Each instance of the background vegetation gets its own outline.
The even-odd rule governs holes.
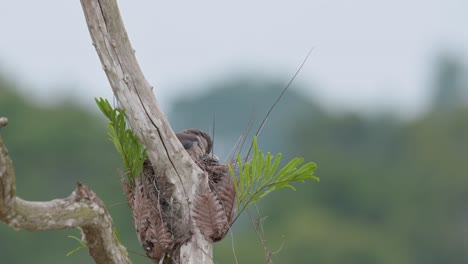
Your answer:
[[[411,120],[389,114],[363,114],[328,112],[320,105],[299,93],[299,85],[290,90],[275,110],[259,138],[259,146],[263,151],[282,152],[285,160],[298,156],[317,163],[320,183],[296,184],[297,191],[283,190],[271,195],[259,207],[264,219],[266,237],[272,251],[279,250],[272,259],[277,263],[370,263],[428,264],[433,263],[468,263],[467,239],[468,235],[468,161],[468,138],[467,69],[453,57],[442,57],[435,66],[434,77],[428,90],[433,94],[433,100],[425,113]],[[91,186],[105,202],[112,215],[123,243],[127,246],[135,263],[150,263],[142,254],[131,221],[131,215],[122,192],[117,171],[122,165],[119,157],[107,137],[107,122],[96,109],[85,109],[77,105],[70,99],[51,105],[39,105],[26,99],[19,93],[14,81],[0,76],[0,115],[10,117],[10,123],[2,132],[15,164],[19,197],[33,200],[45,200],[67,196],[79,181]],[[176,130],[192,127],[209,130],[215,113],[216,125],[215,153],[224,159],[252,117],[258,124],[285,83],[276,79],[241,78],[237,76],[218,83],[211,83],[208,93],[182,98],[175,104],[168,115]],[[18,232],[0,224],[0,263],[92,263],[85,249],[67,258],[65,254],[78,245],[66,235],[77,235],[78,230],[70,230],[41,233]],[[234,226],[236,252],[240,263],[263,263],[262,246],[248,219],[241,219]],[[215,259],[217,263],[235,263],[229,238],[215,245]]]

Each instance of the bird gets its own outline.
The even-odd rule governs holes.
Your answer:
[[[205,132],[197,129],[191,128],[192,129],[187,129],[175,134],[177,137],[187,151],[191,157],[195,160],[204,156],[208,155],[212,150],[213,142],[210,136]]]

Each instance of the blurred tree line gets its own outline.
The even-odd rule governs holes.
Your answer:
[[[300,156],[319,164],[317,174],[321,179],[320,184],[298,184],[296,192],[285,190],[271,196],[259,205],[269,246],[275,263],[381,263],[420,264],[435,263],[468,263],[468,252],[465,247],[468,234],[468,210],[465,204],[468,197],[468,112],[467,95],[468,91],[467,70],[456,56],[442,55],[437,62],[431,89],[433,96],[431,108],[424,114],[407,122],[391,114],[369,117],[353,113],[329,113],[314,101],[297,92],[297,87],[290,90],[273,112],[259,139],[259,144],[263,151],[282,152],[286,158]],[[149,263],[140,249],[131,222],[131,215],[121,190],[117,169],[121,167],[119,158],[106,136],[106,121],[95,111],[86,110],[69,100],[46,106],[29,101],[19,94],[13,81],[0,77],[0,115],[10,117],[10,124],[1,131],[15,164],[19,197],[33,200],[45,200],[67,196],[79,181],[91,186],[105,202],[113,217],[122,241],[127,247],[135,263]],[[208,92],[183,98],[175,103],[169,117],[176,131],[193,126],[208,131],[215,127],[215,152],[223,161],[251,119],[255,124],[252,134],[284,86],[284,81],[251,77],[227,79],[212,85]],[[78,245],[66,235],[78,235],[77,230],[70,230],[41,233],[17,232],[1,224],[0,229],[0,263],[92,263],[85,250],[68,257],[64,255]],[[262,246],[248,219],[241,219],[234,226],[235,249],[240,263],[264,263]],[[215,247],[215,263],[234,263],[231,242],[229,237]]]

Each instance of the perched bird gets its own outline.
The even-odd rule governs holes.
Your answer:
[[[188,129],[176,134],[177,137],[192,158],[195,160],[201,157],[208,155],[212,150],[213,143],[211,137],[207,133],[197,129]]]

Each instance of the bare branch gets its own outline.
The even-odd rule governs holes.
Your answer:
[[[152,88],[145,78],[139,66],[125,29],[115,0],[81,0],[89,31],[95,47],[109,81],[120,107],[126,110],[127,121],[134,132],[147,149],[147,153],[156,174],[167,178],[166,180],[174,186],[172,197],[179,202],[182,221],[192,228],[192,239],[180,247],[180,263],[212,263],[212,245],[201,235],[197,226],[193,224],[192,212],[197,193],[208,190],[208,180],[206,175],[191,159],[175,135],[165,116],[160,110],[157,102],[152,92]]]
[[[103,203],[94,192],[84,185],[78,184],[77,188],[67,198],[54,200],[45,202],[32,202],[16,197],[16,180],[12,162],[8,155],[8,151],[0,135],[0,220],[16,230],[23,229],[31,231],[41,231],[71,228],[80,226],[83,231],[83,240],[88,246],[88,250],[96,263],[130,263],[126,249],[117,240],[113,232],[112,220]],[[0,127],[6,125],[8,121],[6,118],[0,118]]]

